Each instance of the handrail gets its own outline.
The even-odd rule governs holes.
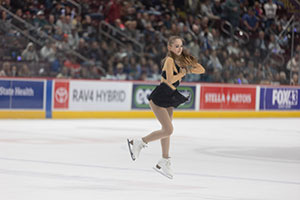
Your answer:
[[[81,13],[82,9],[80,4],[73,0],[66,0],[78,8],[78,14],[81,15]]]
[[[294,18],[294,16],[293,14],[285,26],[285,28],[279,33],[278,37],[281,38],[283,34],[290,26],[290,25],[292,22]]]
[[[119,41],[117,37],[112,36],[112,32],[120,35],[126,39],[128,41],[132,42],[135,46],[139,48],[139,51],[136,51],[134,48],[132,52],[139,56],[142,56],[144,52],[144,45],[139,42],[136,40],[132,38],[127,35],[110,24],[104,21],[101,21],[99,25],[99,32],[104,35],[113,40],[119,44],[123,46],[126,46],[126,44],[120,40]],[[105,28],[108,28],[108,31],[105,31]]]
[[[245,44],[249,42],[249,34],[238,27],[235,28],[235,30],[233,30],[233,27],[229,21],[224,21],[221,26],[221,30],[228,35],[232,37],[242,43]],[[238,36],[235,33],[237,32],[239,36],[241,34],[239,33],[242,33],[243,39],[242,37]],[[225,26],[229,27],[227,28],[227,30]]]
[[[36,43],[41,46],[42,46],[42,43],[27,33],[25,32],[27,31],[24,31],[18,27],[11,23],[10,24],[11,26],[19,32],[27,37],[32,41],[35,43]]]
[[[249,34],[238,27],[237,27],[234,32],[238,32],[236,33],[241,36],[238,36],[235,34],[234,33],[234,38],[244,44],[248,43],[249,41]],[[241,37],[243,36],[244,38]]]
[[[230,36],[231,34],[232,25],[229,23],[231,22],[225,21],[221,24],[221,30],[225,33]],[[225,25],[229,27],[230,30],[228,31],[225,27]]]

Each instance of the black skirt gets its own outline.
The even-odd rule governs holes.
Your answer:
[[[171,89],[166,83],[162,83],[156,87],[148,97],[149,102],[151,100],[158,106],[167,108],[168,107],[174,107],[176,108],[181,104],[189,100],[188,99],[188,98],[179,93],[177,89],[175,90]]]

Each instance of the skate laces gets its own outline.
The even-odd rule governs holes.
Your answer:
[[[147,148],[148,146],[145,142],[141,140],[140,147],[143,148]]]
[[[169,167],[171,166],[171,162],[168,158],[166,161],[166,166]]]

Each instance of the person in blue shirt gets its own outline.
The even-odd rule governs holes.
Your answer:
[[[255,15],[255,12],[253,8],[252,8],[248,10],[248,13],[244,14],[242,18],[243,24],[246,30],[250,32],[251,33],[252,33],[256,32],[259,26],[259,21]]]

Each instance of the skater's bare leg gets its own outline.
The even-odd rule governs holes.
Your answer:
[[[168,112],[167,108],[163,108],[156,105],[150,100],[149,104],[155,115],[161,124],[162,128],[159,130],[155,131],[144,137],[142,139],[145,143],[149,143],[150,142],[168,137],[173,133],[173,127],[171,119]]]
[[[164,158],[169,158],[170,141],[170,136],[168,137],[162,138],[161,140],[162,156]],[[172,122],[173,114],[173,107],[168,107],[170,108],[167,108],[168,113],[171,120]]]

